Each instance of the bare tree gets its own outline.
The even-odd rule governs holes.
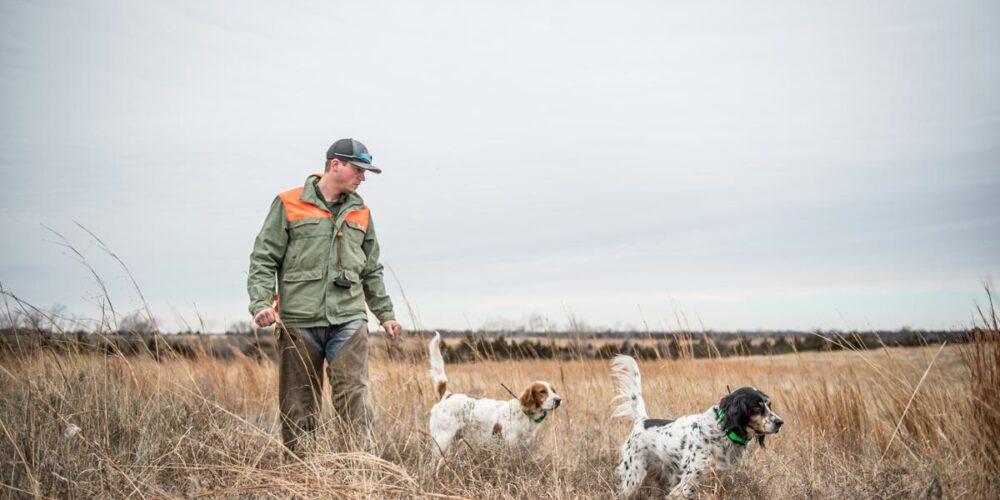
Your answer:
[[[235,335],[248,334],[252,331],[250,322],[246,320],[231,322],[225,333],[228,335]]]
[[[132,334],[145,335],[154,333],[156,329],[155,323],[148,318],[140,311],[134,311],[121,318],[118,322],[120,332],[124,334]]]

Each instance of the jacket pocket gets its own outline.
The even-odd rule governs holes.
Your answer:
[[[355,229],[364,233],[367,231],[367,226],[363,226],[360,224],[354,221],[349,220],[345,220],[345,225],[351,228]]]
[[[289,242],[284,260],[283,269],[289,276],[295,276],[300,280],[309,277],[308,272],[316,270],[322,270],[328,263],[332,238],[332,227],[330,219],[316,218],[293,221],[289,226]],[[297,276],[301,273],[307,273],[305,276]]]
[[[299,320],[323,317],[324,313],[322,306],[325,288],[323,279],[324,269],[314,269],[287,273],[282,278],[282,286],[280,292],[280,312],[284,319]]]
[[[364,266],[367,258],[364,252],[363,245],[366,234],[366,229],[351,221],[346,221],[343,227],[344,267],[359,273]]]
[[[313,217],[297,220],[289,223],[288,227],[289,233],[289,238],[291,241],[318,236],[327,235],[331,233],[330,223],[328,218]]]
[[[322,278],[323,270],[319,269],[310,270],[287,273],[284,278],[285,283],[300,282],[318,280]]]
[[[352,270],[346,269],[344,272],[345,277],[349,280],[355,285],[360,285],[360,274]]]
[[[347,314],[351,314],[366,311],[366,305],[364,297],[363,285],[359,273],[349,269],[344,269],[344,277],[353,283],[349,290],[345,290],[347,293],[341,296],[340,302],[337,308]]]

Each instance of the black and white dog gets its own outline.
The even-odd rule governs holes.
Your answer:
[[[752,437],[763,447],[765,434],[776,433],[783,423],[782,419],[772,411],[769,397],[757,389],[746,387],[734,391],[703,413],[681,417],[676,420],[652,419],[648,417],[641,391],[641,378],[637,363],[631,357],[619,355],[611,362],[612,376],[617,386],[615,416],[630,416],[634,422],[632,430],[622,447],[622,460],[618,467],[620,482],[619,496],[626,499],[636,493],[648,475],[657,477],[670,496],[693,497],[702,475],[712,467],[723,470],[735,467],[743,456]]]

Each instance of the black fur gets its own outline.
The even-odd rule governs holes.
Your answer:
[[[727,433],[733,432],[740,437],[748,441],[750,437],[746,429],[752,416],[764,413],[762,403],[768,401],[768,396],[760,391],[749,387],[743,387],[722,398],[719,403],[719,408],[724,414],[722,425],[723,430]],[[757,437],[759,445],[764,446],[764,436],[760,433]]]
[[[666,419],[648,419],[643,422],[644,429],[648,429],[654,427],[664,426],[674,422],[674,420]]]
[[[729,440],[741,441],[736,435],[749,441],[751,435],[776,431],[782,424],[781,419],[770,410],[769,400],[766,395],[752,388],[743,388],[724,397],[718,405],[700,413],[682,417],[676,420],[650,419],[634,409],[644,407],[639,388],[638,368],[630,358],[616,358],[613,372],[619,380],[619,397],[633,397],[631,406],[625,405],[625,414],[631,416],[635,424],[621,451],[622,459],[617,468],[619,479],[619,496],[626,499],[637,493],[647,479],[657,483],[671,496],[695,497],[701,479],[709,469],[728,470],[737,466],[748,449]]]

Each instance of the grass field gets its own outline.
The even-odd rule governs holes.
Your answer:
[[[4,496],[89,497],[222,496],[556,498],[609,498],[615,495],[618,447],[628,432],[629,422],[610,418],[611,385],[606,361],[482,362],[447,366],[452,390],[502,399],[501,381],[516,391],[539,377],[553,383],[565,404],[544,422],[539,446],[531,453],[462,446],[435,480],[426,425],[434,399],[425,361],[389,361],[383,354],[381,338],[372,338],[372,376],[380,442],[377,456],[354,451],[332,424],[322,428],[310,454],[302,461],[284,458],[277,428],[277,368],[271,360],[201,358],[154,360],[150,358],[40,352],[24,358],[5,358],[0,365],[0,489]],[[1000,456],[993,427],[997,422],[997,338],[988,342],[959,346],[795,354],[781,356],[642,362],[644,394],[652,416],[668,417],[702,411],[731,389],[750,384],[769,394],[787,425],[761,449],[754,446],[739,470],[711,478],[701,492],[709,498],[996,498],[1000,493]],[[333,415],[326,401],[324,417]]]

